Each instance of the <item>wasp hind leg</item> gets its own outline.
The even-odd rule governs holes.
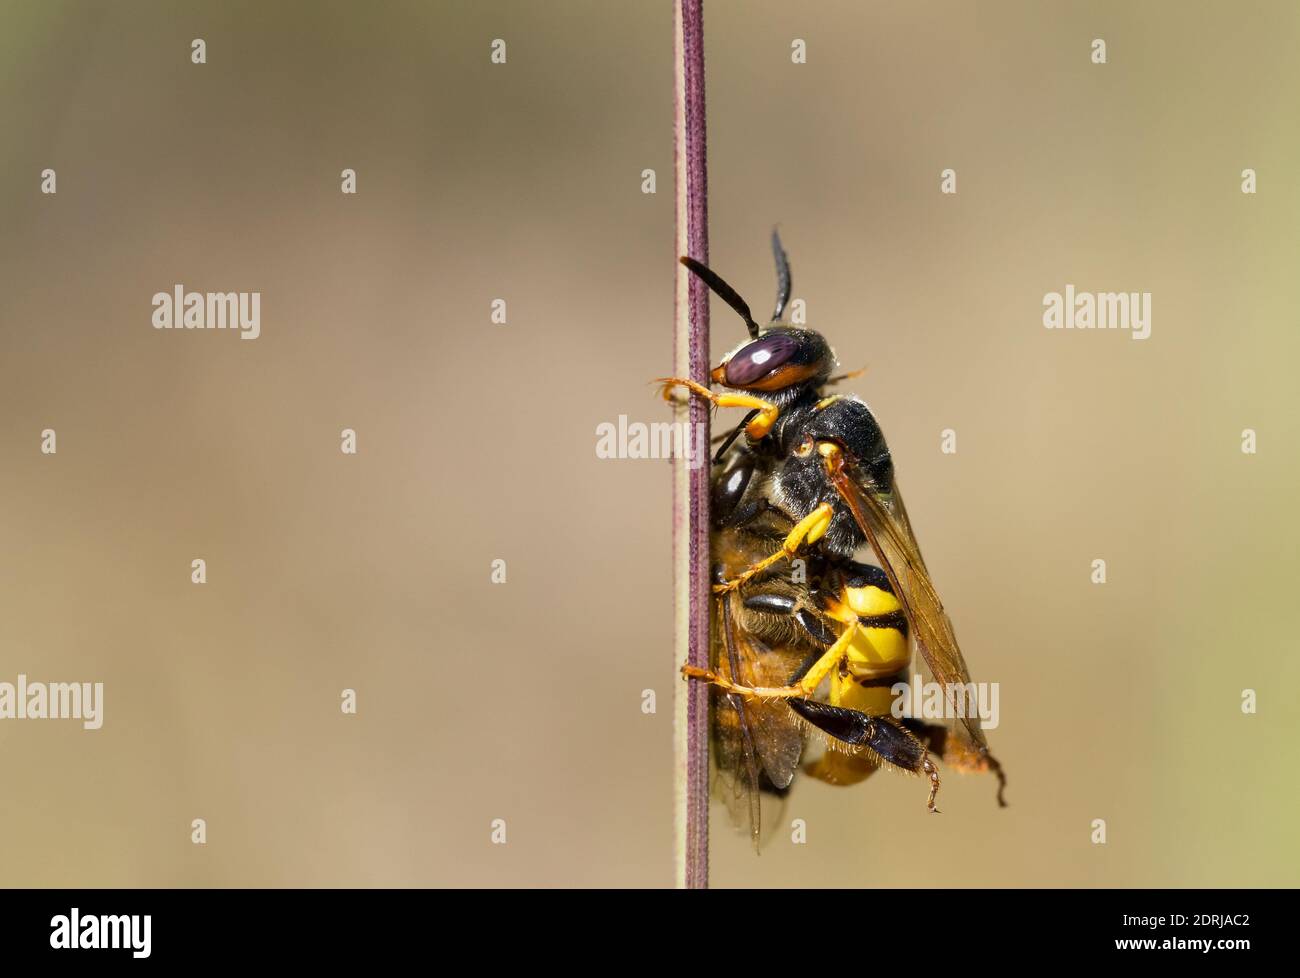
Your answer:
[[[997,800],[999,807],[1009,807],[1004,797],[1007,779],[1002,765],[987,748],[979,748],[971,744],[944,725],[913,719],[903,721],[913,733],[926,743],[930,751],[937,755],[949,768],[966,773],[992,773],[998,781]]]
[[[866,748],[874,759],[900,769],[925,776],[929,782],[928,811],[938,813],[935,801],[940,785],[940,779],[926,743],[900,723],[888,717],[874,717],[854,710],[809,700],[791,700],[789,706],[801,717],[836,740],[855,748]]]

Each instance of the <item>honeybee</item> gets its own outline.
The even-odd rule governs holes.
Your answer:
[[[792,783],[810,735],[817,734],[826,750],[805,770],[834,785],[856,783],[882,767],[920,775],[928,781],[927,810],[935,813],[940,781],[935,757],[956,770],[993,772],[1001,805],[1006,780],[975,715],[956,700],[972,682],[953,630],[929,576],[896,483],[893,462],[880,426],[865,403],[853,395],[826,394],[837,360],[821,333],[780,322],[792,289],[789,263],[776,231],[771,238],[779,282],[772,323],[760,328],[742,297],[716,273],[688,256],[680,260],[743,318],[750,335],[710,373],[723,393],[682,378],[661,378],[666,395],[679,386],[719,407],[740,407],[748,411],[712,459],[711,552],[714,570],[714,625],[710,669],[683,666],[684,677],[712,685],[714,762],[747,812],[756,847],[760,837],[760,791],[783,792]],[[893,685],[909,679],[913,646],[943,689],[952,719],[942,724],[893,714]],[[854,558],[869,547],[879,566]]]

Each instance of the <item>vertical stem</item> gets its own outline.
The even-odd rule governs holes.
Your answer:
[[[692,447],[702,446],[703,458],[674,460],[673,522],[675,594],[675,665],[708,666],[710,635],[709,519],[710,471],[707,463],[710,441],[708,404],[694,396],[677,415],[689,419]],[[708,263],[706,136],[702,0],[674,0],[676,253]],[[702,889],[708,886],[708,754],[709,748],[708,689],[703,683],[678,683],[674,707],[677,829],[675,879],[679,888]],[[680,264],[676,264],[674,374],[709,385],[709,304],[707,286]]]

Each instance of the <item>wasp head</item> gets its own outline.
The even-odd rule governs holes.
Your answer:
[[[757,338],[745,343],[726,357],[711,373],[711,380],[727,388],[768,393],[787,392],[797,389],[820,387],[827,381],[835,365],[835,357],[825,339],[815,331],[781,325],[773,325],[761,331]]]
[[[734,309],[746,323],[750,339],[727,356],[711,373],[712,382],[732,389],[761,392],[777,403],[788,401],[806,390],[820,388],[829,377],[836,363],[834,354],[826,340],[817,332],[778,323],[789,299],[791,284],[789,264],[778,235],[774,230],[771,243],[777,266],[778,294],[771,324],[763,328],[755,321],[745,300],[722,278],[706,266],[692,258],[684,257],[680,260],[714,292]]]

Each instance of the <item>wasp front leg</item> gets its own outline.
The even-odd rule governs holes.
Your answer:
[[[819,505],[790,530],[779,550],[748,568],[734,578],[715,585],[713,590],[719,594],[733,591],[758,574],[783,560],[795,557],[803,545],[815,543],[825,535],[831,523],[834,513],[832,505],[824,502]]]
[[[738,407],[758,411],[745,427],[746,432],[753,440],[759,440],[769,434],[778,416],[779,408],[775,404],[747,394],[733,393],[716,393],[691,379],[671,378],[657,378],[656,382],[664,385],[663,392],[666,399],[672,400],[671,391],[673,387],[684,387],[692,393],[709,401],[717,407]]]

